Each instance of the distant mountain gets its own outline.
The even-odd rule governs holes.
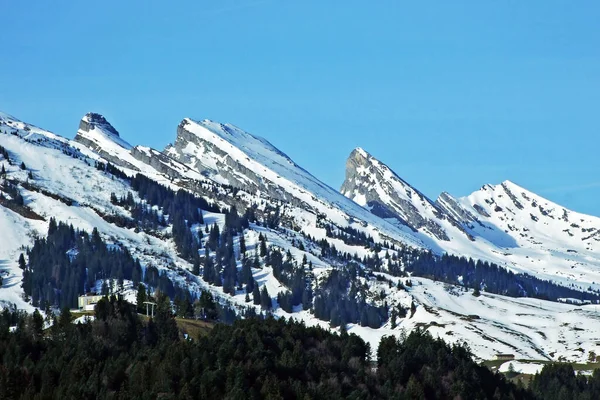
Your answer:
[[[551,202],[509,181],[496,185],[485,185],[478,191],[466,197],[456,198],[445,192],[434,202],[398,176],[393,170],[360,148],[351,153],[346,164],[346,179],[342,185],[341,192],[375,214],[396,224],[410,227],[418,238],[434,250],[486,260],[504,265],[516,272],[525,272],[561,283],[566,286],[577,285],[584,287],[600,288],[600,218],[579,214]]]
[[[433,202],[364,150],[356,149],[348,159],[346,179],[341,193],[324,184],[267,141],[230,124],[185,118],[176,128],[175,141],[163,151],[129,143],[105,117],[91,112],[84,116],[72,141],[0,112],[0,164],[6,172],[0,178],[0,307],[15,304],[22,309],[75,306],[77,295],[108,286],[135,302],[135,286],[141,283],[151,291],[160,290],[173,298],[193,300],[208,292],[214,297],[222,321],[263,312],[337,330],[342,325],[369,341],[375,350],[380,337],[422,327],[448,341],[467,340],[478,358],[491,359],[496,352],[516,353],[519,358],[585,360],[600,339],[595,331],[586,328],[598,322],[594,306],[561,304],[557,300],[582,303],[598,300],[600,262],[597,253],[599,219],[568,211],[511,183],[485,187],[470,196],[457,199],[446,193]],[[481,296],[472,296],[473,287],[481,288]],[[433,266],[435,273],[423,273]]]
[[[420,231],[441,241],[450,241],[452,235],[461,234],[468,235],[461,225],[449,214],[442,208],[397,175],[387,166],[376,159],[361,148],[357,148],[350,155],[346,164],[346,178],[341,189],[342,193],[364,207],[369,209],[372,213],[382,218],[395,220],[398,224],[407,226],[415,232]]]

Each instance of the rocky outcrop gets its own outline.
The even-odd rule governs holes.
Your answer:
[[[439,221],[447,221],[458,230],[472,239],[462,226],[454,217],[398,176],[388,167],[362,149],[356,148],[350,155],[346,163],[346,178],[340,190],[342,194],[352,199],[378,216],[387,219],[391,218],[415,231],[423,231],[443,241],[451,240],[447,231]]]
[[[129,144],[120,138],[118,131],[108,122],[104,116],[96,113],[89,113],[84,116],[80,122],[78,131],[74,139],[78,143],[82,144],[99,155],[106,160],[118,166],[131,169],[135,171],[140,171],[137,167],[119,156],[119,152],[127,152],[132,148]]]
[[[242,189],[250,193],[263,193],[272,198],[290,203],[297,206],[307,206],[306,203],[295,197],[275,183],[238,162],[219,146],[215,145],[213,141],[202,138],[186,129],[189,122],[184,120],[178,125],[176,141],[165,148],[164,154],[198,171],[206,177],[229,184],[234,187]],[[222,130],[227,131],[226,125],[221,125]]]
[[[105,117],[100,114],[96,113],[87,113],[80,122],[79,126],[79,130],[86,132],[89,132],[95,129],[99,129],[108,134],[118,137],[120,137],[118,131],[107,121]]]
[[[446,192],[443,192],[438,198],[435,202],[437,206],[441,209],[447,214],[453,217],[458,222],[471,228],[473,227],[473,223],[479,223],[478,218],[472,213],[460,205],[460,204],[453,196]]]
[[[188,167],[182,164],[163,153],[151,148],[140,146],[136,146],[131,151],[131,155],[136,159],[152,167],[157,171],[167,176],[172,179],[179,179],[185,176],[185,174],[189,169]]]

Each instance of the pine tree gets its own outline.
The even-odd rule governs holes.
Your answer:
[[[20,165],[20,169],[22,170],[26,170],[26,166],[24,162],[23,161]]]
[[[272,301],[267,289],[265,285],[263,287],[260,294],[260,303],[262,308],[266,310],[270,310],[272,307]]]
[[[18,262],[19,267],[21,270],[25,270],[26,266],[26,262],[23,253],[21,253],[19,257]]]
[[[253,296],[253,301],[254,305],[260,305],[261,303],[261,297],[260,290],[258,286],[259,285],[255,285],[252,292]]]
[[[261,234],[259,235],[260,247],[260,257],[265,257],[267,254],[267,250],[266,241],[265,237]]]
[[[241,259],[245,259],[246,246],[244,236],[245,235],[241,234],[239,239],[240,257]]]
[[[201,275],[200,274],[200,260],[198,256],[196,255],[195,255],[193,264],[192,273],[197,276]]]
[[[412,317],[416,311],[416,306],[414,302],[415,301],[411,301],[411,309],[410,307],[411,313],[410,318],[412,318]]]
[[[145,311],[145,307],[144,302],[148,301],[147,300],[146,288],[145,287],[142,283],[139,283],[138,287],[138,291],[136,297],[136,301],[138,313],[144,313]]]
[[[0,171],[0,177],[6,177],[7,174],[4,164],[2,164],[2,167]]]

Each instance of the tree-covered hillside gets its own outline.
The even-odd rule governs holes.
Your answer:
[[[179,336],[167,296],[159,297],[156,318],[144,324],[137,316],[134,306],[114,297],[103,300],[96,306],[96,321],[77,325],[72,323],[68,310],[56,319],[50,329],[42,331],[43,321],[39,313],[27,315],[5,310],[0,316],[0,399],[85,399],[100,398],[123,399],[137,398],[144,399],[210,399],[309,399],[442,398],[533,398],[530,393],[508,382],[504,378],[473,362],[467,349],[461,346],[449,346],[423,332],[412,333],[404,341],[388,338],[381,343],[377,364],[371,363],[369,346],[358,336],[344,333],[339,335],[317,327],[307,327],[302,324],[269,318],[240,320],[230,326],[219,324],[205,337],[186,340]],[[9,327],[15,325],[17,330],[9,333]]]

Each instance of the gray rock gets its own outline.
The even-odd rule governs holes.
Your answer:
[[[458,221],[437,204],[433,202],[422,193],[413,187],[394,173],[386,166],[361,149],[355,149],[350,155],[346,163],[346,178],[340,190],[346,197],[355,198],[360,195],[365,199],[367,208],[374,214],[383,218],[395,218],[400,224],[405,225],[414,231],[423,230],[441,240],[446,241],[450,240],[448,233],[438,221],[447,220],[472,240],[472,238]],[[428,210],[428,216],[422,215],[416,205]],[[385,193],[386,199],[382,198],[377,188]]]

